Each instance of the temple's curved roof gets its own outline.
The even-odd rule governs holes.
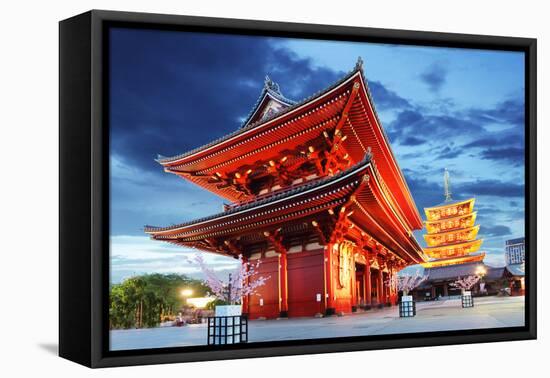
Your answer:
[[[351,175],[367,166],[371,161],[371,154],[366,154],[364,159],[360,162],[351,167],[332,176],[327,176],[307,183],[274,193],[259,200],[252,201],[233,207],[230,209],[216,214],[175,225],[165,227],[145,226],[145,232],[151,233],[156,232],[184,227],[214,219],[224,216],[236,213],[273,202],[320,186],[338,180],[344,176]]]
[[[247,131],[258,127],[270,121],[275,118],[285,114],[334,89],[360,71],[363,76],[363,60],[359,58],[355,68],[331,85],[299,101],[289,100],[273,89],[268,88],[263,90],[258,101],[244,123],[242,127],[232,132],[214,140],[204,145],[188,151],[184,153],[170,157],[159,156],[155,160],[161,164],[167,164],[179,160],[216,145]],[[289,106],[280,111],[254,122],[248,123],[253,115],[255,110],[260,106],[266,94],[273,96],[279,100],[285,102],[290,102]],[[367,94],[372,101],[370,90],[367,84]],[[365,84],[367,83],[366,79],[363,77]],[[374,111],[377,118],[376,111]]]

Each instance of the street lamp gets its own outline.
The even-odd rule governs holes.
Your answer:
[[[476,269],[475,274],[480,277],[480,292],[484,292],[484,287],[483,278],[484,276],[487,272],[486,268],[482,265],[478,265]]]
[[[182,289],[180,293],[181,295],[181,296],[185,297],[189,297],[193,294],[193,290],[188,288],[184,289]]]
[[[192,294],[193,296],[193,290],[189,288],[185,288],[180,291],[181,296],[184,298],[184,302],[187,306],[188,303],[187,298],[189,298]]]

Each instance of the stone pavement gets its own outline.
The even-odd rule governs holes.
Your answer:
[[[299,318],[275,320],[257,320],[249,322],[249,342],[254,342],[337,337],[374,335],[419,332],[508,327],[524,325],[524,297],[488,297],[484,298],[475,298],[475,307],[462,309],[460,299],[450,299],[438,301],[417,303],[417,316],[413,318],[399,318],[397,306],[350,314],[340,317],[312,318]],[[173,327],[111,331],[111,350],[120,350],[199,345],[205,345],[207,334],[206,324]]]

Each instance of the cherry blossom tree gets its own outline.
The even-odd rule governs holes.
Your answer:
[[[474,275],[469,275],[471,276],[460,277],[454,282],[449,285],[459,289],[463,292],[467,290],[469,290],[480,280],[480,276]]]
[[[418,272],[414,274],[408,274],[394,275],[388,280],[387,280],[386,284],[391,287],[397,288],[398,291],[402,291],[404,295],[408,295],[410,291],[411,291],[417,287],[426,280],[427,280],[428,276],[427,275],[423,275]]]
[[[230,304],[241,302],[242,298],[248,295],[252,295],[257,294],[257,289],[265,284],[268,278],[260,275],[258,271],[261,262],[259,260],[255,263],[245,262],[242,255],[238,255],[239,266],[235,272],[229,274],[227,281],[220,279],[212,268],[209,267],[201,254],[197,254],[191,259],[187,259],[189,263],[193,264],[198,266],[205,278],[205,284],[209,286],[214,296],[221,300],[226,301]]]

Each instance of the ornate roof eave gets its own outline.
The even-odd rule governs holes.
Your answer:
[[[430,247],[425,247],[424,250],[428,255],[434,251],[437,250],[442,250],[459,247],[464,246],[474,246],[475,250],[468,253],[472,253],[478,250],[481,245],[483,241],[483,239],[477,239],[469,241],[456,243]]]
[[[443,208],[445,208],[462,204],[470,203],[475,202],[475,197],[473,197],[468,199],[462,200],[456,200],[442,203],[432,207],[427,207],[426,206],[425,211],[435,210]],[[445,218],[443,219],[447,219],[449,218]]]
[[[420,264],[425,268],[429,268],[448,267],[460,264],[474,263],[478,262],[482,262],[485,256],[485,251],[477,254],[471,254],[463,256],[457,257],[452,257],[441,259],[437,259],[432,261],[428,261]]]
[[[444,222],[458,220],[458,219],[462,219],[474,216],[477,216],[477,211],[472,211],[472,212],[461,215],[456,216],[447,218],[441,218],[437,220],[427,220],[424,222],[426,225],[430,225],[439,224]],[[454,228],[456,229],[448,229],[451,230],[458,230],[458,228]]]
[[[363,82],[366,95],[373,114],[377,124],[386,143],[388,149],[394,161],[395,162],[395,155],[388,136],[385,130],[382,126],[382,123],[378,114],[372,94],[367,80],[364,73],[363,63],[363,59],[359,57],[353,72],[359,72],[362,82]],[[419,211],[412,197],[410,189],[402,171],[398,164],[396,162],[395,164],[396,172],[406,189],[406,196],[408,196],[409,200],[412,205],[413,211],[418,229],[422,228],[422,219]]]
[[[451,230],[437,233],[431,233],[425,234],[423,235],[425,239],[430,238],[430,239],[436,237],[452,234],[455,234],[465,232],[470,232],[474,230],[476,230],[476,234],[479,229],[480,225],[475,225],[473,226],[464,228],[460,228],[452,229]]]
[[[250,201],[242,205],[233,207],[223,212],[212,215],[187,222],[167,227],[145,226],[145,232],[152,235],[154,234],[167,233],[188,227],[242,212],[257,208],[262,206],[266,206],[278,201],[312,190],[325,185],[329,185],[342,179],[352,176],[365,169],[371,164],[371,155],[366,155],[364,160],[358,163],[346,170],[340,172],[333,176],[327,176],[287,190],[283,190],[273,194],[272,196],[265,197],[257,201]]]
[[[364,160],[345,171],[341,172],[334,176],[322,178],[294,189],[280,192],[262,200],[251,202],[212,216],[169,227],[146,227],[146,231],[155,239],[164,241],[178,239],[182,245],[195,243],[199,240],[230,235],[246,230],[275,227],[280,221],[282,215],[284,219],[308,217],[321,211],[346,203],[346,196],[352,195],[353,200],[361,210],[365,211],[366,203],[362,206],[356,202],[361,195],[357,191],[360,184],[359,177],[363,175],[363,180],[374,183],[372,190],[376,193],[379,200],[383,202],[379,204],[381,210],[386,214],[384,219],[390,224],[403,232],[403,237],[391,236],[379,222],[378,218],[374,218],[370,215],[371,220],[381,232],[391,239],[397,249],[393,252],[414,263],[420,263],[428,259],[411,230],[407,228],[397,213],[393,212],[389,203],[384,196],[379,176],[376,172],[376,167],[371,160],[370,155],[366,155]],[[313,204],[299,208],[284,210],[288,208],[289,201],[302,203],[307,195],[311,196],[304,202],[309,203],[313,199],[328,195],[329,201],[321,205]],[[279,209],[275,211],[273,205],[279,201]],[[268,221],[264,216],[269,213]],[[301,215],[292,215],[299,212]]]
[[[381,123],[375,107],[368,83],[364,75],[363,66],[363,60],[359,58],[354,69],[330,86],[266,118],[256,122],[251,123],[235,131],[208,144],[174,157],[157,159],[158,162],[166,167],[192,163],[191,157],[197,154],[202,153],[214,147],[252,131],[263,127],[283,117],[290,116],[289,114],[294,111],[302,108],[308,106],[342,85],[347,82],[351,82],[355,77],[360,77],[362,82],[365,96],[381,135],[384,140],[384,144],[390,155],[388,157],[391,174],[395,179],[397,185],[402,187],[403,197],[406,203],[407,213],[406,219],[414,230],[422,228],[422,219],[403,174],[395,159],[395,155],[389,142],[389,139]]]

